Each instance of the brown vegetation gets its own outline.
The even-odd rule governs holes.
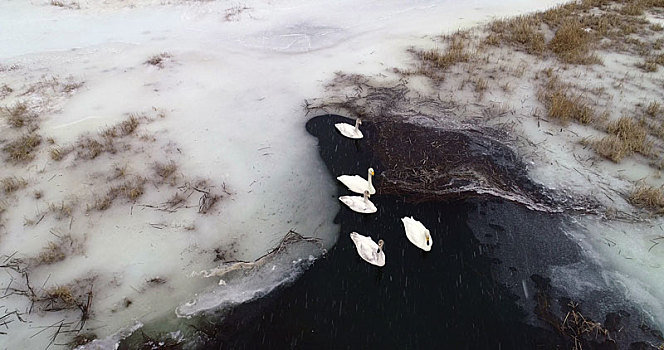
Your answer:
[[[564,123],[574,120],[583,124],[587,124],[591,122],[595,119],[595,115],[585,98],[580,94],[576,93],[568,87],[563,84],[553,75],[546,85],[540,92],[538,96],[543,103],[546,109],[548,118],[558,120]]]
[[[448,45],[444,51],[437,49],[433,49],[422,51],[415,51],[415,53],[420,60],[421,64],[417,73],[424,75],[435,80],[442,79],[442,75],[446,69],[460,62],[466,62],[470,59],[470,55],[467,49],[467,45],[468,37],[466,33],[459,32],[446,38]]]
[[[78,2],[74,1],[67,2],[60,0],[51,0],[50,3],[53,6],[70,9],[80,9],[80,6]]]
[[[81,327],[90,316],[92,312],[91,308],[91,304],[93,296],[93,286],[95,277],[91,277],[84,279],[78,279],[64,285],[58,285],[45,289],[41,292],[31,296],[32,300],[39,309],[48,312],[54,312],[64,310],[79,309],[81,312]]]
[[[647,134],[646,130],[630,117],[622,117],[608,124],[607,131],[612,134],[613,134],[623,141],[625,145],[630,152],[637,152],[646,155],[650,155],[653,143],[647,141]]]
[[[638,185],[632,192],[629,197],[629,201],[635,206],[643,208],[650,210],[659,214],[664,214],[664,192],[662,187],[654,187],[643,185]]]
[[[96,135],[88,135],[80,137],[73,148],[60,148],[51,154],[52,158],[56,160],[60,159],[72,150],[77,149],[77,158],[81,159],[92,160],[104,153],[109,153],[114,154],[119,150],[115,140],[134,134],[140,124],[140,120],[137,115],[131,114],[127,119],[115,125],[104,129]],[[123,147],[127,148],[130,146],[125,144]],[[57,158],[53,158],[54,154]]]
[[[486,79],[480,78],[478,78],[475,82],[475,91],[481,94],[485,92],[483,91],[486,91],[488,87],[488,83]]]
[[[14,91],[11,87],[6,84],[2,84],[4,85],[0,86],[0,99],[2,99],[9,95]]]
[[[8,194],[16,191],[20,189],[25,187],[27,185],[27,181],[25,179],[14,176],[10,176],[12,177],[6,177],[1,180],[0,181],[1,186],[2,184],[2,189],[5,194]]]
[[[70,150],[61,148],[62,147],[55,147],[51,148],[49,152],[51,159],[58,161],[62,160],[66,154],[68,154]]]
[[[639,1],[634,1],[626,3],[622,8],[621,7],[620,13],[625,15],[632,16],[640,16],[644,14],[644,8],[643,4]]]
[[[65,201],[61,201],[60,204],[50,203],[49,202],[48,211],[55,214],[56,219],[60,220],[66,218],[68,218],[72,216],[74,202],[69,202],[65,203]]]
[[[592,142],[593,149],[600,155],[611,160],[616,163],[621,161],[625,157],[630,155],[636,152],[647,156],[651,154],[653,143],[647,140],[647,131],[640,124],[628,117],[623,117],[608,124],[607,132],[611,134],[597,141]]]
[[[592,146],[595,151],[600,155],[614,162],[618,163],[626,156],[630,153],[628,148],[622,140],[618,137],[614,135],[608,135],[597,141],[592,142]]]
[[[161,69],[164,68],[165,60],[171,57],[171,55],[165,52],[152,56],[145,61],[145,64],[155,66]]]
[[[6,119],[9,125],[13,128],[21,128],[25,126],[29,125],[34,118],[34,116],[29,109],[27,103],[23,102],[19,102],[10,107],[6,107],[2,108],[2,113]]]
[[[549,49],[557,56],[559,60],[565,63],[578,64],[598,64],[602,62],[595,54],[591,54],[590,51],[593,41],[593,36],[584,30],[578,20],[570,20],[565,22],[559,27],[554,36],[548,45]]]
[[[505,20],[496,20],[489,25],[490,35],[485,39],[485,43],[497,46],[505,44],[509,44],[514,46],[518,49],[534,55],[541,55],[545,52],[546,44],[545,38],[540,28],[540,22],[536,17],[530,16],[519,16],[514,18]]]
[[[2,149],[7,155],[7,160],[14,163],[26,162],[34,159],[36,149],[41,143],[41,136],[35,133],[29,133],[14,140],[5,145]]]
[[[646,110],[646,115],[652,118],[654,118],[658,116],[661,110],[661,106],[658,102],[654,101],[648,105],[648,106]]]
[[[47,246],[40,252],[36,260],[36,265],[49,265],[63,260],[67,257],[62,246],[53,242],[49,242]]]
[[[108,209],[116,199],[123,198],[132,201],[136,201],[144,192],[145,178],[137,177],[131,180],[127,180],[119,184],[112,186],[104,195],[96,197],[92,206],[93,209],[100,211]]]
[[[177,168],[177,164],[173,161],[170,161],[166,163],[156,162],[154,163],[153,168],[155,173],[159,178],[159,183],[165,183],[170,179],[172,183],[173,178],[174,179]]]
[[[484,44],[499,46],[507,44],[527,53],[540,56],[546,54],[548,49],[559,58],[561,62],[576,64],[596,64],[602,61],[590,51],[601,42],[600,48],[617,51],[636,52],[645,57],[649,55],[650,48],[644,49],[644,43],[631,36],[636,33],[645,33],[650,28],[652,32],[661,31],[660,26],[652,24],[640,15],[648,10],[662,7],[660,0],[625,1],[597,0],[584,0],[564,4],[545,11],[505,20],[496,20],[489,25],[489,35],[484,39]],[[652,59],[642,65],[649,70],[653,70]],[[547,45],[545,37],[549,33],[554,34],[552,39]]]

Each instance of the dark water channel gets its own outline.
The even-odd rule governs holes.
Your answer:
[[[377,214],[364,215],[353,212],[343,205],[335,220],[340,226],[340,236],[335,246],[292,284],[254,301],[236,307],[224,316],[213,341],[204,348],[239,349],[570,349],[573,345],[572,339],[556,330],[555,323],[563,312],[565,297],[551,297],[555,293],[544,276],[549,266],[570,264],[580,260],[579,248],[560,231],[561,217],[529,210],[522,206],[492,197],[443,201],[414,202],[405,197],[380,194],[382,164],[373,156],[367,140],[355,141],[342,137],[332,125],[338,121],[353,122],[338,116],[320,116],[307,122],[307,130],[318,138],[321,156],[332,174],[365,174],[368,167],[376,169],[375,185],[378,191],[371,199],[379,209]],[[352,231],[385,241],[386,265],[380,269],[360,259],[349,236]],[[400,218],[413,215],[430,229],[434,242],[431,252],[423,252],[407,240]],[[585,348],[618,348],[613,344],[598,341],[584,342]],[[363,125],[364,134],[373,132],[372,125]],[[351,194],[340,183],[339,195]],[[510,258],[497,259],[501,254]]]
[[[525,312],[514,303],[517,297],[494,279],[491,267],[497,262],[488,256],[487,248],[476,239],[467,224],[469,212],[481,210],[479,200],[409,204],[404,198],[380,195],[380,191],[370,199],[380,208],[377,214],[364,215],[353,212],[344,206],[335,219],[342,229],[337,244],[293,284],[259,300],[238,307],[224,320],[224,330],[218,339],[220,348],[247,349],[285,349],[290,348],[313,349],[413,349],[417,348],[490,349],[534,348],[546,344],[548,348],[564,344],[552,331],[524,324]],[[376,168],[375,186],[380,190],[381,167],[363,142],[346,139],[336,132],[333,124],[341,119],[329,116],[315,118],[307,124],[308,131],[319,138],[321,154],[332,174],[364,174],[369,166]],[[348,235],[353,231],[385,241],[386,266],[379,268],[365,263],[358,255]],[[434,242],[431,252],[424,252],[407,241],[400,218],[413,215],[430,229]],[[340,183],[339,194],[350,194]],[[371,132],[371,126],[364,126],[365,133]]]

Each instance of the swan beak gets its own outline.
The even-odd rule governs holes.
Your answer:
[[[373,176],[375,176],[375,174],[373,170],[371,172],[372,177]]]

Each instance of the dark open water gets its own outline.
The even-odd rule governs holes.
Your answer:
[[[214,347],[240,349],[436,349],[508,349],[545,347],[551,348],[565,344],[549,330],[533,327],[522,322],[526,313],[515,304],[516,296],[492,278],[491,265],[497,262],[486,255],[488,249],[476,239],[467,224],[469,211],[479,211],[480,201],[433,202],[416,204],[407,203],[401,198],[376,194],[371,199],[379,209],[378,213],[369,215],[358,214],[343,206],[336,217],[341,233],[336,245],[293,284],[261,299],[235,308],[224,320],[224,330]],[[332,174],[365,174],[368,167],[373,166],[378,175],[374,179],[380,194],[381,167],[363,142],[350,140],[337,133],[333,125],[344,118],[326,116],[312,119],[307,125],[307,130],[319,139],[320,153]],[[348,234],[353,231],[385,241],[386,266],[379,268],[365,263],[357,254]],[[412,215],[430,229],[434,243],[431,252],[423,252],[407,240],[400,218]],[[350,193],[339,184],[339,195]],[[365,132],[371,132],[371,127],[364,127]],[[523,208],[522,215],[530,212]]]
[[[448,201],[409,202],[406,198],[380,194],[382,165],[372,153],[367,138],[357,141],[342,137],[333,126],[336,121],[353,122],[343,117],[327,115],[314,118],[307,123],[307,130],[318,139],[321,156],[333,177],[343,174],[365,174],[368,167],[376,169],[375,183],[378,193],[371,198],[378,208],[378,213],[368,215],[358,214],[341,205],[335,221],[340,225],[340,236],[335,246],[315,263],[296,281],[254,301],[240,305],[219,315],[201,316],[194,328],[204,335],[196,348],[213,349],[571,349],[574,345],[570,336],[560,333],[560,323],[569,310],[566,292],[550,284],[546,277],[552,266],[573,266],[584,264],[591,273],[599,276],[599,270],[584,261],[579,246],[564,234],[565,217],[530,210],[519,204],[488,196]],[[653,345],[662,335],[644,328],[641,319],[634,310],[611,309],[600,305],[619,305],[624,303],[609,293],[598,292],[595,300],[575,300],[589,308],[579,310],[605,324],[618,343],[607,342],[601,337],[587,335],[582,344],[584,349],[653,349],[638,341],[645,338]],[[385,241],[386,265],[380,269],[360,259],[349,236],[352,231]],[[412,215],[431,230],[434,243],[431,252],[423,252],[407,240],[400,218]],[[154,348],[155,342],[143,340],[143,348]],[[339,182],[338,195],[350,194]],[[363,127],[365,134],[376,131],[366,123]],[[130,339],[121,348],[132,348]]]

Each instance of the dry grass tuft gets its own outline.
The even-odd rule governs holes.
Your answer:
[[[643,4],[639,1],[633,1],[623,5],[623,6],[620,11],[621,14],[631,16],[640,16],[644,14],[644,8]]]
[[[111,207],[112,203],[115,198],[109,195],[110,192],[105,195],[100,197],[95,198],[92,208],[93,208],[98,211],[103,211]]]
[[[656,62],[652,60],[648,59],[647,59],[642,63],[636,65],[636,66],[645,72],[649,72],[650,73],[655,72],[658,70],[658,66]]]
[[[3,99],[9,95],[14,91],[11,87],[6,84],[2,84],[4,85],[0,86],[0,99]]]
[[[638,207],[643,208],[654,211],[659,214],[664,214],[664,192],[662,187],[652,187],[644,185],[638,185],[633,191],[630,195],[629,198],[630,203]]]
[[[131,134],[135,131],[139,124],[139,120],[137,116],[133,114],[131,114],[128,119],[120,123],[117,127],[119,130],[122,136],[126,136]]]
[[[3,108],[3,113],[9,125],[13,128],[20,128],[30,124],[34,118],[34,115],[30,111],[26,102],[18,102],[12,106]]]
[[[144,193],[144,186],[147,181],[143,178],[134,178],[136,179],[124,181],[120,184],[113,186],[102,196],[96,197],[92,205],[90,209],[94,209],[99,211],[103,211],[111,207],[114,201],[119,198],[124,198],[133,202],[140,198]]]
[[[111,137],[106,137],[99,140],[90,136],[86,136],[79,139],[76,145],[77,150],[77,158],[90,160],[94,159],[101,154],[105,152],[115,153],[115,147]]]
[[[498,46],[504,43],[508,43],[530,54],[541,55],[545,52],[546,44],[545,38],[540,28],[540,22],[535,16],[519,16],[514,18],[505,20],[496,20],[489,25],[489,29],[491,33],[485,40],[486,44]]]
[[[62,92],[70,94],[73,93],[84,85],[84,82],[68,82],[63,85],[61,90]]]
[[[595,151],[600,155],[612,161],[617,163],[621,161],[624,157],[630,154],[629,149],[622,140],[618,137],[614,135],[609,135],[597,141],[592,142],[592,146]]]
[[[23,136],[10,142],[1,149],[7,154],[7,160],[14,163],[26,162],[34,159],[36,149],[41,143],[41,136],[35,133],[31,133]]]
[[[133,180],[129,180],[111,188],[110,192],[116,194],[115,198],[116,197],[123,197],[133,201],[137,199],[144,193],[144,189],[145,179],[141,178],[138,178]]]
[[[73,9],[80,9],[80,5],[79,3],[75,1],[71,1],[67,3],[61,0],[51,0],[50,3],[53,6],[64,8]]]
[[[597,341],[603,341],[603,343],[610,343],[615,344],[610,334],[610,331],[599,322],[595,322],[582,314],[579,309],[579,304],[571,301],[567,305],[570,309],[558,327],[561,333],[567,336],[573,340],[574,345],[571,349],[576,350],[583,350],[583,346],[588,338]]]
[[[556,119],[566,123],[572,119],[583,124],[591,123],[595,118],[593,111],[588,107],[588,103],[584,97],[580,94],[576,94],[570,91],[553,75],[544,88],[539,94],[539,98],[544,104],[547,111],[547,116],[552,119]]]
[[[650,103],[646,109],[646,113],[649,117],[654,118],[658,116],[661,110],[661,106],[659,102],[654,101]]]
[[[175,173],[177,169],[177,164],[173,161],[166,162],[168,163],[155,162],[153,166],[154,171],[156,175],[160,178],[160,182],[163,183],[170,179],[174,178]]]
[[[487,80],[482,78],[478,78],[475,82],[475,91],[480,93],[480,94],[484,93],[487,89],[488,88],[488,84]]]
[[[610,123],[607,128],[608,132],[616,136],[623,141],[629,152],[637,152],[646,155],[650,154],[653,144],[647,141],[647,131],[638,123],[631,118],[627,117],[622,117],[617,120]]]
[[[57,147],[52,147],[49,151],[50,156],[52,160],[59,161],[63,159],[66,155],[70,153],[72,149],[70,148],[64,148],[56,146]]]
[[[53,242],[49,242],[47,246],[40,252],[36,260],[37,266],[42,265],[48,265],[56,263],[61,261],[65,259],[66,255],[62,245]]]
[[[145,64],[155,66],[161,69],[164,68],[165,60],[171,57],[171,55],[165,52],[152,56],[145,61]]]
[[[597,55],[589,53],[593,42],[593,36],[584,30],[578,20],[571,20],[565,22],[559,27],[554,36],[548,45],[549,49],[556,54],[559,59],[564,63],[577,64],[598,64],[602,62]]]
[[[76,309],[81,310],[81,320],[82,324],[91,316],[91,303],[93,296],[93,287],[96,277],[90,277],[88,278],[75,280],[65,285],[60,285],[45,289],[41,293],[32,295],[33,301],[38,308],[47,312]]]
[[[4,193],[7,194],[14,192],[20,189],[25,187],[27,185],[27,181],[25,179],[14,176],[10,176],[12,177],[6,177],[1,180],[0,181]]]
[[[77,305],[76,299],[73,294],[71,289],[66,286],[58,286],[46,290],[46,294],[47,298],[61,302],[63,304],[61,309],[68,309],[75,308]]]
[[[109,127],[99,132],[97,136],[90,135],[84,136],[79,138],[74,147],[77,151],[77,158],[82,159],[90,160],[94,159],[103,153],[109,153],[113,154],[117,152],[117,146],[115,142],[116,139],[128,136],[134,134],[140,123],[140,118],[136,115],[132,114],[125,120],[115,125]],[[128,147],[125,143],[125,148]]]
[[[124,165],[114,164],[113,168],[111,171],[111,175],[107,178],[110,180],[114,180],[123,178],[128,174],[127,165]]]
[[[61,220],[65,218],[68,218],[72,216],[74,203],[70,202],[65,203],[65,201],[61,201],[61,204],[49,203],[48,211],[55,214],[56,219]]]
[[[443,71],[456,64],[462,62],[468,62],[470,55],[467,50],[468,42],[468,37],[466,33],[457,33],[446,38],[448,42],[448,47],[443,51],[437,49],[433,49],[422,51],[416,51],[415,53],[421,62],[418,73],[434,79],[441,79],[440,71]]]

